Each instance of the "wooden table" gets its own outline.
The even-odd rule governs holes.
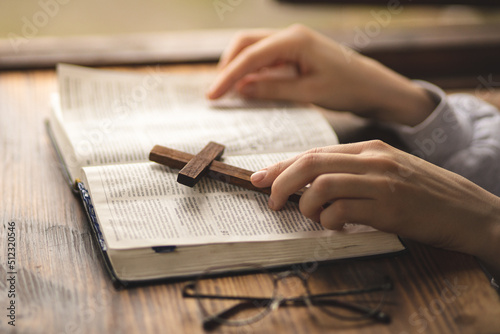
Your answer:
[[[0,188],[1,208],[0,253],[0,333],[202,333],[196,302],[181,298],[181,282],[121,290],[115,290],[105,271],[81,204],[73,195],[61,174],[58,163],[42,123],[49,113],[49,95],[57,89],[54,70],[0,72]],[[395,257],[341,262],[321,267],[322,273],[350,281],[376,272],[390,275],[395,282],[395,289],[391,292],[385,310],[393,316],[391,325],[359,325],[340,322],[319,326],[303,308],[281,308],[251,327],[220,329],[225,333],[325,333],[487,333],[500,332],[500,299],[475,259],[466,255],[437,249],[408,241],[409,253]],[[11,297],[7,296],[12,287],[8,281],[7,246],[9,221],[15,224],[16,279],[14,284],[16,313],[15,328],[7,324]],[[347,121],[348,116],[339,114],[339,122]],[[345,129],[340,132],[345,139],[348,134]],[[359,119],[350,123],[357,125]]]

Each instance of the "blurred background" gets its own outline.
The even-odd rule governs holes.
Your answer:
[[[370,1],[381,5],[348,5],[357,1],[346,1],[341,5],[337,1],[314,3],[307,1],[294,1],[286,2],[271,0],[87,0],[1,0],[0,5],[0,37],[8,38],[9,33],[23,35],[23,26],[28,26],[30,21],[37,30],[36,37],[86,35],[117,34],[205,29],[267,27],[281,28],[296,22],[303,23],[319,29],[349,29],[374,19],[371,11],[384,10],[391,6],[398,9],[392,16],[389,28],[452,25],[464,24],[471,25],[500,21],[500,9],[491,6],[441,5],[414,5],[415,1],[392,0],[382,1]],[[481,1],[469,1],[477,4]]]
[[[439,1],[409,0],[320,1],[313,3],[309,1],[241,0],[1,0],[0,5],[0,69],[51,67],[61,61],[93,66],[108,65],[183,62],[215,60],[236,30],[250,28],[282,28],[294,23],[302,23],[322,32],[343,43],[382,62],[407,75],[427,79],[431,76],[443,78],[453,75],[455,85],[468,86],[466,78],[476,77],[500,72],[500,3],[495,7],[495,1]],[[415,4],[420,1],[433,4]]]

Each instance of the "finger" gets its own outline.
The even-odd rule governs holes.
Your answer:
[[[257,172],[251,175],[251,181],[254,186],[259,187],[270,187],[277,176],[287,168],[294,162],[296,158],[295,157],[277,163],[268,167],[264,168]]]
[[[372,140],[366,141],[353,143],[332,145],[316,148],[303,152],[299,156],[310,153],[329,153],[350,154],[354,154],[354,155],[369,151],[378,151],[380,152],[385,151],[386,147],[391,148],[389,145],[379,140]]]
[[[280,80],[249,80],[237,86],[237,91],[242,95],[249,98],[269,99],[278,100],[289,100],[299,102],[309,102],[306,94],[303,88],[306,80],[299,78],[292,78],[294,79]]]
[[[309,154],[315,154],[316,152],[320,153],[323,148],[318,148],[300,154],[296,156],[262,169],[251,176],[251,181],[255,186],[260,187],[267,187],[271,186],[277,177],[291,165],[305,156]]]
[[[318,218],[319,214],[323,212],[323,208],[341,199],[372,199],[376,198],[379,184],[376,180],[378,178],[373,179],[364,175],[357,175],[341,173],[323,174],[317,177],[311,184],[309,188],[305,191],[300,200],[299,207],[303,215],[314,220]]]
[[[271,35],[275,30],[262,29],[245,32],[237,35],[232,39],[227,47],[226,47],[221,56],[218,64],[218,68],[221,69],[223,68],[237,56],[242,50],[248,46],[253,44],[262,39]]]
[[[308,164],[314,164],[314,158],[309,155],[325,153],[326,154],[338,154],[335,156],[331,156],[328,161],[325,162],[326,166],[332,168],[344,166],[343,168],[337,170],[336,172],[347,172],[346,169],[355,167],[347,167],[350,165],[345,165],[344,159],[349,158],[341,155],[355,155],[361,153],[363,150],[365,145],[362,143],[354,143],[352,144],[344,144],[315,148],[299,154],[293,157],[262,169],[251,176],[252,184],[258,187],[270,187],[274,181],[281,173],[298,160],[305,159],[302,168],[310,171]],[[334,172],[334,169],[320,169],[326,172]],[[350,169],[350,172],[354,172],[354,169]],[[300,169],[297,173],[301,173]],[[367,166],[364,170],[368,168]]]
[[[277,63],[282,63],[284,59],[291,62],[296,61],[293,57],[294,52],[290,52],[290,43],[288,38],[281,38],[280,33],[261,40],[243,49],[220,73],[217,77],[207,93],[207,97],[211,99],[215,99],[225,94],[237,82],[248,74],[255,72],[264,67],[272,66]]]
[[[335,201],[330,205],[322,210],[319,217],[319,220],[322,226],[328,229],[341,230],[346,223],[351,223],[371,226],[377,228],[380,224],[377,223],[380,218],[377,214],[377,208],[379,205],[378,201],[371,199],[340,199]]]
[[[286,80],[298,79],[298,71],[297,67],[293,64],[289,63],[277,63],[271,67],[264,67],[255,72],[248,74],[235,85],[244,84],[255,81]]]
[[[369,172],[370,168],[369,164],[364,163],[364,160],[357,155],[350,154],[320,153],[313,153],[304,155],[291,164],[277,176],[272,184],[272,190],[270,198],[271,209],[279,210],[286,202],[289,196],[301,189],[323,174],[336,173],[359,174],[365,174]]]

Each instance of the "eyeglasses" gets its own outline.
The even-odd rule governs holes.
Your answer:
[[[272,273],[261,266],[255,265],[241,265],[237,267],[213,267],[207,270],[194,281],[187,283],[183,288],[183,298],[196,298],[203,319],[203,328],[208,331],[216,329],[220,325],[241,326],[251,324],[261,319],[279,307],[294,307],[305,306],[312,312],[319,312],[333,318],[350,321],[363,320],[369,320],[381,323],[388,323],[392,320],[389,315],[381,310],[387,294],[393,287],[393,282],[386,276],[381,282],[370,284],[363,282],[355,288],[336,291],[331,291],[331,287],[334,283],[332,277],[315,272],[311,274],[297,268],[278,273]],[[280,293],[282,284],[296,297],[285,297]],[[220,276],[223,272],[238,270],[244,272],[235,276]]]

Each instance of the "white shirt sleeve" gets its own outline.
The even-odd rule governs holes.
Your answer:
[[[396,131],[412,153],[426,160],[463,176],[500,197],[500,111],[495,107],[469,94],[456,94],[447,96],[441,89],[429,83],[421,81],[414,81],[425,89],[439,104],[429,117],[419,124],[413,127],[391,124],[392,128]]]

